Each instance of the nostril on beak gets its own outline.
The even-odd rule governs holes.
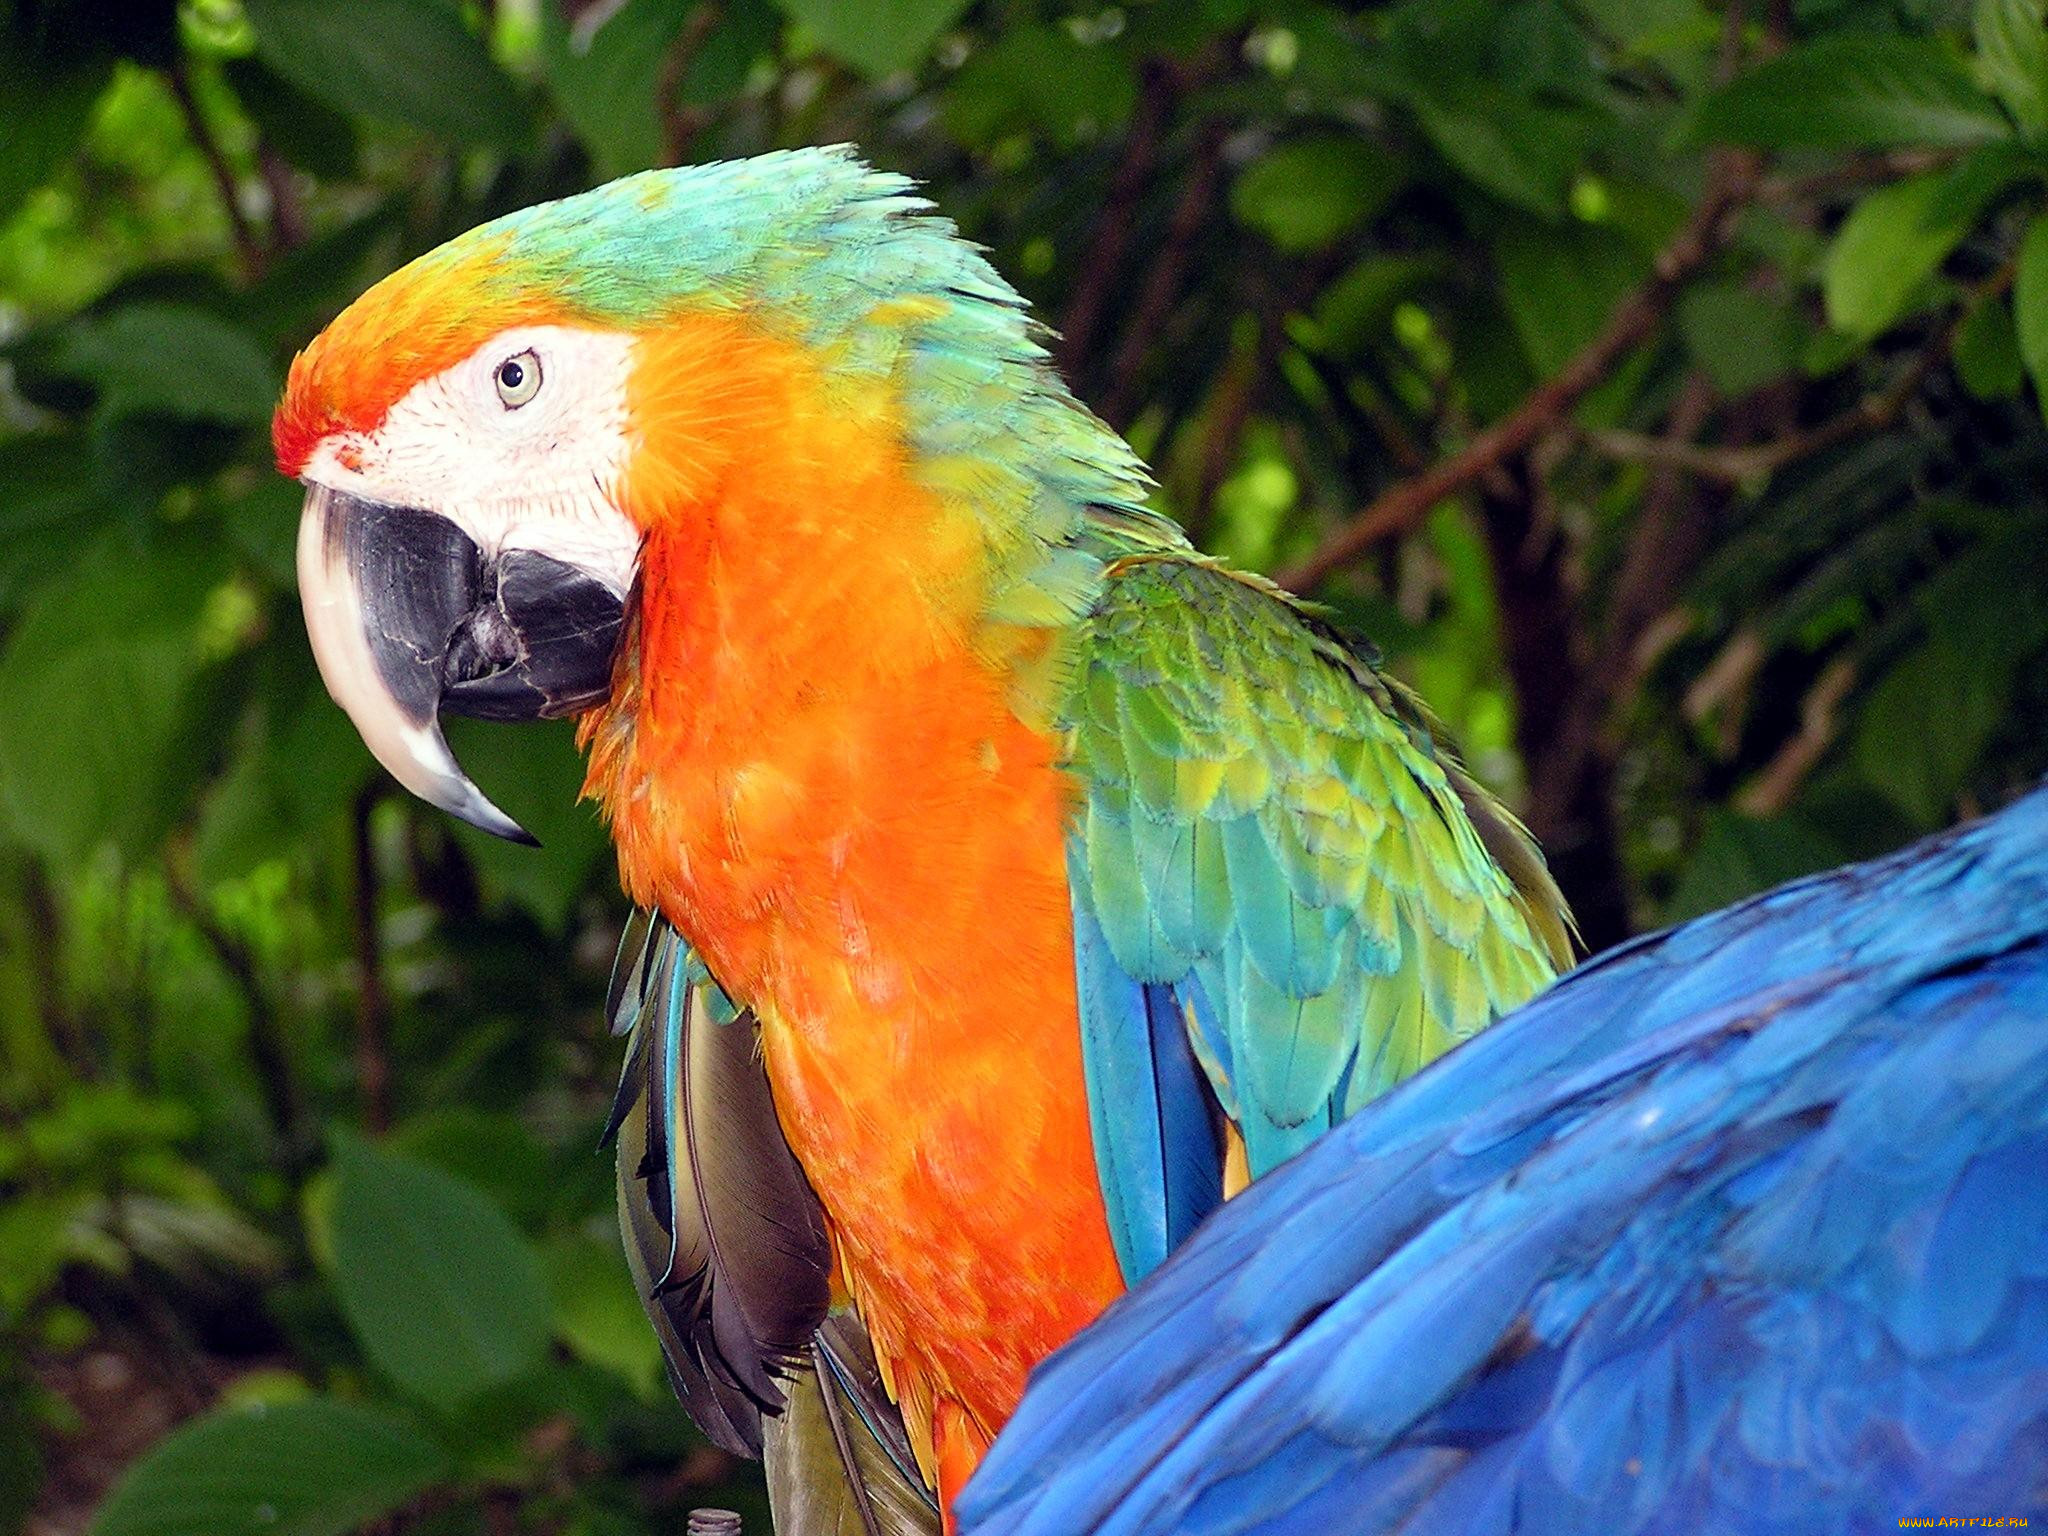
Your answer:
[[[444,689],[466,682],[477,681],[517,667],[527,659],[527,647],[504,610],[500,593],[494,591],[489,599],[463,618],[451,635],[442,673]]]

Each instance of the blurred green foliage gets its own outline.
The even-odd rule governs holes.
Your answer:
[[[691,1503],[761,1509],[750,1474],[708,1450],[671,1403],[611,1230],[609,1165],[594,1145],[616,1062],[597,1010],[621,907],[566,729],[468,727],[457,751],[545,851],[495,844],[391,794],[312,672],[293,599],[295,489],[270,471],[264,425],[288,355],[377,274],[485,217],[644,166],[846,139],[916,177],[1058,327],[1068,376],[1157,466],[1160,498],[1205,546],[1262,569],[1299,570],[1432,701],[1478,770],[1526,810],[1598,942],[1932,829],[2009,796],[2048,766],[2048,217],[2048,45],[2037,0],[1421,0],[1360,10],[1316,0],[356,0],[14,1],[0,12],[0,1000],[0,1533],[554,1532],[609,1536],[676,1528]],[[1506,423],[1530,429],[1382,527],[1383,497]],[[1320,555],[1361,514],[1370,526],[1341,560]]]

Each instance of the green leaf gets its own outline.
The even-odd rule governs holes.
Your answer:
[[[432,1167],[346,1135],[337,1142],[332,1220],[335,1291],[350,1325],[374,1365],[401,1390],[445,1411],[536,1368],[545,1358],[550,1330],[550,1311],[539,1258],[506,1216],[474,1186]]]
[[[1127,119],[1137,96],[1135,82],[1125,54],[1109,45],[1083,43],[1059,26],[1021,27],[972,55],[948,87],[944,110],[947,129],[969,147],[984,147],[1019,129],[1037,130],[1061,147],[1086,142]]]
[[[1519,337],[1539,376],[1554,374],[1605,325],[1615,306],[1648,272],[1648,262],[1634,245],[1610,229],[1576,223],[1552,226],[1523,218],[1505,222],[1494,251],[1501,275],[1501,291]]]
[[[1855,761],[1864,778],[1925,829],[1947,824],[1991,743],[2011,728],[2021,681],[2038,675],[2048,634],[2048,569],[2040,559],[2039,529],[2024,522],[1988,537],[1946,564],[1914,593],[1914,603],[1925,623],[1926,641],[1890,667],[1862,699],[1857,724]]]
[[[1945,208],[1944,185],[1950,173],[1929,173],[1877,188],[1862,199],[1843,222],[1823,262],[1823,295],[1829,322],[1840,331],[1867,341],[1884,331],[1906,311],[1973,224],[1977,209]]]
[[[1416,289],[1443,274],[1448,266],[1435,256],[1405,255],[1374,255],[1365,257],[1330,283],[1316,299],[1312,315],[1328,351],[1337,356],[1355,355],[1383,336],[1395,306]]]
[[[88,1536],[345,1536],[383,1517],[452,1470],[440,1448],[401,1420],[371,1408],[322,1397],[217,1411],[174,1430],[129,1470],[99,1510]]]
[[[274,473],[260,472],[225,495],[219,504],[223,522],[231,541],[264,577],[286,591],[296,590],[296,540],[298,519],[304,495],[303,487]]]
[[[0,37],[0,97],[8,104],[0,116],[0,220],[12,214],[29,193],[46,182],[79,149],[96,101],[113,76],[113,53],[89,46],[67,50],[57,57],[29,51],[13,36]]]
[[[233,311],[237,319],[270,344],[300,345],[332,318],[333,312],[391,266],[390,252],[381,250],[402,221],[402,195],[394,193],[354,220],[321,234],[273,261],[255,285],[234,301]]]
[[[2016,333],[2012,308],[2002,299],[1994,296],[1979,302],[1960,323],[1953,345],[1953,356],[1957,373],[1966,388],[1976,397],[1987,400],[2009,399],[2018,395],[2024,385],[2025,373]]]
[[[289,81],[338,112],[407,125],[463,145],[503,145],[520,139],[526,131],[526,117],[512,80],[493,61],[483,42],[465,25],[457,8],[432,0],[354,0],[343,6],[328,0],[247,0],[246,11],[255,29],[259,56]]]
[[[1633,53],[1650,56],[1689,42],[1695,49],[1715,41],[1722,23],[1696,0],[1579,0],[1578,8],[1604,35]]]
[[[55,1283],[64,1265],[76,1255],[69,1233],[78,1216],[79,1196],[15,1192],[0,1207],[0,1326],[17,1327],[31,1306]]]
[[[667,56],[690,15],[690,7],[668,0],[630,0],[616,8],[592,7],[583,16],[599,22],[594,32],[580,20],[572,25],[559,5],[547,5],[543,11],[543,57],[551,96],[595,160],[600,179],[609,179],[661,163],[664,147],[658,93]]]
[[[267,423],[281,382],[266,352],[245,330],[204,310],[176,304],[138,303],[75,321],[57,334],[47,363],[52,372],[89,381],[100,394],[100,411],[107,419],[143,413],[234,424]]]
[[[2048,214],[2037,214],[2027,229],[2020,247],[2013,299],[2018,348],[2044,413],[2048,415]]]
[[[2000,723],[2007,694],[2007,679],[1980,665],[1964,649],[1937,636],[1891,667],[1865,697],[1858,716],[1854,759],[1864,778],[1926,830],[1948,824],[1959,790]]]
[[[42,1442],[48,1426],[25,1368],[11,1358],[0,1359],[0,1531],[12,1536],[25,1530],[41,1496],[44,1469]]]
[[[782,26],[782,19],[771,0],[729,0],[722,8],[717,25],[688,59],[678,93],[683,103],[699,106],[713,105],[741,91],[757,62],[774,51]]]
[[[0,696],[22,728],[0,731],[0,829],[61,867],[82,859],[106,840],[132,851],[163,828],[191,794],[191,784],[169,782],[169,765],[200,665],[195,631],[208,594],[224,573],[220,550],[189,541],[138,547],[124,538],[107,541],[38,593],[0,651]]]
[[[223,66],[228,84],[258,130],[262,143],[275,149],[296,166],[316,176],[341,180],[354,175],[357,161],[357,133],[353,118],[303,91],[256,56],[228,59]]]
[[[1906,36],[1859,32],[1825,38],[1770,59],[1737,78],[1703,103],[1695,121],[1696,136],[1768,149],[1809,148],[1959,147],[1987,143],[2007,136],[2011,130],[1996,104],[1976,86],[1961,63],[1933,41]]]
[[[1328,133],[1292,140],[1253,160],[1232,187],[1231,207],[1240,222],[1260,232],[1284,251],[1308,251],[1323,248],[1351,230],[1376,218],[1399,190],[1404,178],[1400,166],[1387,154],[1358,136]]]
[[[1704,835],[1684,869],[1663,917],[1671,923],[1712,911],[1761,890],[1843,862],[1841,846],[1820,827],[1794,812],[1765,819],[1748,817],[1726,809],[1712,811]]]
[[[821,47],[874,78],[918,66],[941,33],[966,10],[967,0],[815,0],[777,0],[783,12],[805,27]]]
[[[539,1224],[558,1189],[549,1177],[547,1153],[516,1117],[457,1103],[412,1117],[391,1134],[390,1149],[435,1166],[475,1185],[511,1216],[527,1225]]]
[[[609,846],[602,822],[591,805],[579,801],[585,767],[567,722],[539,726],[450,719],[446,733],[459,759],[491,797],[541,841],[540,849],[506,842],[462,824],[455,832],[495,898],[520,903],[552,930],[563,927],[596,862]]]
[[[1429,88],[1410,92],[1409,102],[1424,132],[1444,158],[1478,186],[1514,206],[1548,219],[1562,215],[1572,171],[1578,159],[1577,137],[1564,116],[1519,101],[1481,81],[1462,91]]]
[[[2048,132],[2048,28],[2044,28],[2041,0],[1978,0],[1974,18],[1979,57],[1992,85],[2026,137],[2036,140]]]
[[[546,1250],[545,1259],[559,1333],[579,1358],[611,1370],[627,1379],[643,1396],[651,1394],[661,1381],[662,1365],[660,1347],[649,1323],[617,1240],[577,1236],[558,1240]]]
[[[1796,368],[1803,336],[1798,315],[1790,306],[1738,283],[1708,283],[1687,291],[1679,306],[1679,325],[1689,351],[1725,395],[1740,397]]]
[[[272,673],[222,775],[213,783],[202,805],[194,838],[194,853],[200,878],[209,886],[247,873],[268,859],[289,858],[328,844],[336,824],[375,770],[354,728],[319,684],[297,631],[271,641],[266,654],[244,659],[250,664],[265,663]]]
[[[0,443],[0,616],[9,616],[39,582],[57,571],[76,564],[79,550],[119,512],[98,494],[98,475],[88,446],[77,433],[16,437]]]

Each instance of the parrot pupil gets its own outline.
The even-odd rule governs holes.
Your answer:
[[[515,409],[525,404],[535,396],[541,384],[541,374],[538,357],[530,350],[503,360],[495,371],[496,390],[501,401],[508,409]]]

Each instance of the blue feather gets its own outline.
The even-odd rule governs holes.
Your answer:
[[[1094,1142],[1111,1233],[1125,1278],[1133,1284],[1157,1267],[1221,1201],[1222,1152],[1212,1098],[1178,1004],[1168,987],[1137,982],[1120,966],[1088,902],[1085,882],[1074,881],[1073,924],[1083,1053]]]
[[[966,1536],[1062,1531],[1269,1536],[1351,1533],[1804,1536],[1896,1529],[1905,1515],[2032,1513],[2048,1487],[2048,788],[1988,820],[1870,865],[1806,880],[1602,957],[1335,1130],[1222,1209],[1151,1277],[1036,1373],[1022,1405],[956,1507]]]

